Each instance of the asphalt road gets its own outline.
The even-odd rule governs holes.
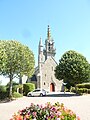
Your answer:
[[[0,120],[9,120],[12,116],[13,114],[19,110],[21,110],[27,107],[32,103],[39,104],[43,104],[43,105],[48,102],[51,102],[53,105],[55,102],[64,103],[64,105],[68,108],[72,110],[79,116],[80,116],[81,120],[90,120],[90,95],[76,96],[75,94],[71,94],[67,93],[68,94],[59,93],[61,94],[55,93],[57,94],[51,93],[53,94],[49,94],[45,97],[23,97],[13,101],[4,103],[0,103]]]

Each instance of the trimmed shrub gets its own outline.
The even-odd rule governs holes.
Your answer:
[[[85,83],[83,84],[77,84],[77,87],[80,88],[85,88],[90,89],[90,83]]]
[[[90,94],[90,89],[88,89],[88,94]]]
[[[23,84],[23,94],[26,95],[28,94],[26,93],[33,91],[35,88],[35,84],[31,83],[27,83]]]
[[[79,95],[83,94],[84,91],[83,88],[79,88],[78,90],[77,88],[77,94],[81,94]]]
[[[72,87],[71,89],[71,93],[72,92],[79,94],[84,94],[82,93],[90,94],[90,89],[84,88],[83,89],[81,83],[80,86],[82,88],[78,88],[77,86],[77,92],[75,88],[76,87]]]
[[[76,91],[75,87],[71,87],[70,91],[76,93]]]
[[[23,95],[17,92],[14,92],[13,95],[14,99],[15,98],[23,97]]]
[[[83,93],[87,93],[88,91],[88,89],[87,88],[83,88]]]
[[[75,85],[77,86],[77,91],[78,93],[82,93],[83,95],[83,93],[90,94],[90,83],[85,83],[83,84],[79,84]]]

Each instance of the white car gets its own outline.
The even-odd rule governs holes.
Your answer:
[[[37,89],[33,90],[33,91],[28,93],[27,95],[28,97],[31,96],[45,96],[46,95],[46,91],[43,89]]]

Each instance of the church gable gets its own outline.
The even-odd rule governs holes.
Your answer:
[[[57,62],[55,61],[53,57],[50,57],[44,62],[43,67],[44,67],[48,69],[50,67],[54,67],[54,69],[57,65]],[[49,67],[46,67],[47,66]]]
[[[57,80],[55,77],[55,72],[54,71],[57,65],[56,61],[51,57],[49,57],[42,66],[41,68],[42,74],[42,88],[46,89],[48,91],[60,91],[61,86],[60,88],[61,84],[62,86],[62,81]]]
[[[51,57],[47,59],[43,65],[41,69],[42,73],[42,81],[44,82],[45,81],[50,83],[53,82],[53,84],[56,79],[55,76],[55,72],[54,71],[57,65],[56,62],[51,58],[53,57]]]

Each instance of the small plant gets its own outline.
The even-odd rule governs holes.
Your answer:
[[[23,97],[23,95],[19,93],[15,92],[13,94],[14,99],[15,98]]]
[[[20,111],[16,114],[13,115],[13,118],[9,119],[12,120],[80,120],[80,118],[76,116],[76,114],[71,110],[66,108],[66,106],[65,108],[63,104],[59,104],[59,102],[58,102],[53,105],[52,104],[48,102],[45,106],[40,105],[36,105],[32,103],[30,106],[31,107],[26,107],[26,108]]]

